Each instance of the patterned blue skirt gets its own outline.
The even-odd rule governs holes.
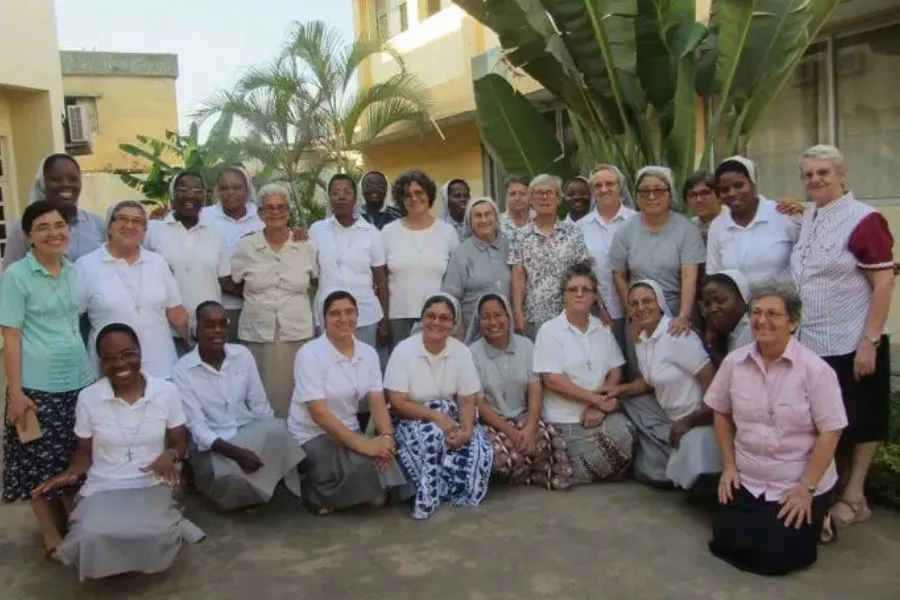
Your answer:
[[[435,512],[442,501],[457,506],[478,505],[486,496],[493,458],[492,448],[481,426],[476,424],[471,442],[458,450],[451,450],[446,444],[442,430],[434,423],[424,421],[400,419],[396,425],[397,459],[408,479],[416,488],[412,517],[416,519],[425,519]],[[459,420],[458,409],[455,402],[445,399],[436,399],[425,402],[424,407]]]
[[[75,411],[79,390],[60,392],[46,392],[30,389],[23,389],[24,393],[34,402],[42,434],[41,439],[25,444],[21,443],[15,428],[4,418],[5,425],[4,440],[3,503],[31,500],[31,491],[47,479],[67,470],[75,449],[76,437],[74,431]],[[72,494],[77,487],[55,490],[45,496],[50,500],[65,493]]]

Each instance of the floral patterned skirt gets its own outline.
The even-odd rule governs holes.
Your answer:
[[[395,437],[397,445],[397,459],[410,483],[414,484],[415,492],[412,515],[414,519],[425,519],[435,512],[442,502],[457,506],[477,505],[486,497],[492,462],[492,449],[485,436],[483,427],[476,424],[472,439],[463,447],[453,450],[448,447],[441,429],[433,422],[399,419],[395,427]],[[424,403],[424,407],[459,420],[457,404],[448,399],[438,398]]]
[[[4,444],[3,503],[30,500],[32,490],[49,478],[67,470],[75,449],[76,437],[74,432],[75,408],[80,390],[61,392],[46,392],[24,388],[24,392],[35,404],[42,435],[41,439],[25,444],[21,443],[15,428],[5,419]],[[51,499],[66,493],[72,494],[77,488],[57,489],[45,497]],[[9,398],[7,390],[7,404]]]
[[[519,452],[512,440],[504,433],[488,426],[484,427],[486,436],[493,448],[494,455],[492,473],[494,477],[512,484],[529,484],[541,486],[549,490],[565,490],[571,487],[572,468],[566,450],[566,444],[553,426],[538,421],[538,438],[536,450],[533,456],[525,456]],[[528,419],[527,412],[509,421],[519,430],[523,429]]]

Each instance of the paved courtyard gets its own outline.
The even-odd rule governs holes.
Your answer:
[[[278,495],[273,505],[246,513],[222,515],[195,496],[187,496],[188,515],[209,534],[207,541],[187,549],[170,572],[156,576],[130,576],[79,585],[74,572],[43,560],[27,506],[0,507],[0,598],[6,600],[127,599],[308,600],[382,599],[561,600],[663,600],[837,599],[894,600],[900,596],[900,515],[879,509],[872,522],[846,532],[838,544],[825,549],[813,570],[777,580],[743,574],[712,558],[706,551],[710,519],[704,512],[687,504],[678,493],[655,491],[629,483],[588,487],[562,494],[524,488],[496,487],[483,506],[476,508],[444,508],[428,522],[411,521],[404,506],[318,518],[309,516],[289,494]]]

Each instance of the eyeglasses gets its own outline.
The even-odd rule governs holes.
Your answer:
[[[692,190],[687,193],[687,199],[692,200],[709,197],[715,194],[713,190],[706,188],[699,190]]]
[[[423,316],[423,320],[433,323],[445,324],[449,324],[453,322],[453,316],[445,314],[441,314],[425,313]]]
[[[558,197],[558,192],[554,190],[535,190],[531,192],[532,196],[540,198],[551,198]]]
[[[640,198],[645,199],[650,199],[655,197],[662,198],[667,197],[670,192],[668,188],[663,188],[648,188],[638,189],[637,192]]]
[[[120,361],[118,360],[127,361],[141,358],[140,357],[140,351],[135,349],[127,349],[115,354],[108,354],[100,355],[100,360],[105,363],[110,363]]]
[[[41,224],[33,228],[33,232],[38,233],[60,232],[68,229],[68,224],[63,221],[50,224],[49,223]]]
[[[289,212],[289,208],[287,204],[268,204],[261,208],[263,212],[269,214],[277,214]]]
[[[142,218],[136,217],[117,216],[113,222],[121,226],[127,226],[129,225],[138,228],[144,228],[146,225],[146,220]]]
[[[771,321],[781,319],[787,317],[787,313],[773,310],[769,310],[753,309],[750,314],[752,318],[757,319],[761,319],[765,318],[766,320]]]
[[[569,286],[565,288],[565,292],[577,295],[584,295],[591,294],[595,293],[595,289],[591,287],[587,286]]]

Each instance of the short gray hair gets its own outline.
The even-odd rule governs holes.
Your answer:
[[[804,160],[826,160],[831,162],[838,171],[843,172],[845,159],[843,154],[836,146],[824,144],[819,144],[809,148],[802,153],[800,160],[800,168]]]
[[[538,187],[541,187],[549,185],[555,189],[557,196],[562,197],[562,191],[563,183],[562,179],[554,175],[548,174],[540,174],[533,178],[528,186],[528,190],[529,196],[533,194],[534,190]]]
[[[588,178],[593,186],[593,177],[600,172],[607,171],[613,173],[616,177],[620,188],[624,189],[626,186],[626,179],[624,173],[616,165],[603,163],[595,166],[590,173],[589,178]]]
[[[796,323],[800,323],[802,316],[802,301],[796,286],[793,283],[785,281],[768,281],[757,285],[751,289],[751,305],[760,299],[767,297],[776,297],[781,299],[784,304],[787,315],[790,320]]]
[[[257,206],[262,208],[270,196],[282,196],[286,201],[290,202],[290,191],[284,186],[277,183],[271,183],[265,185],[257,191],[256,198]]]
[[[110,207],[107,214],[107,226],[111,225],[121,211],[127,208],[133,208],[139,210],[145,218],[145,220],[148,219],[148,214],[145,206],[139,200],[123,200]]]
[[[565,294],[566,289],[570,280],[576,277],[587,277],[591,282],[594,293],[599,293],[599,283],[596,275],[591,267],[584,263],[576,263],[566,270],[561,281],[561,294]]]

